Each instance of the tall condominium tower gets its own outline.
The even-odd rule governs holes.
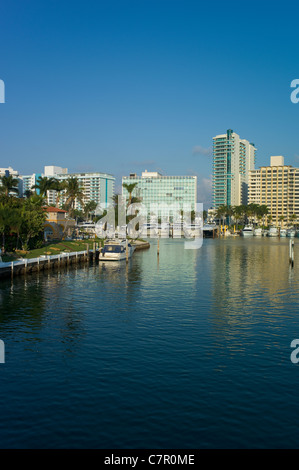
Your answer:
[[[229,129],[226,134],[218,135],[213,138],[213,204],[215,209],[222,205],[234,206],[248,203],[248,193],[249,171],[254,169],[256,156],[256,149],[254,145]]]
[[[285,165],[283,156],[271,156],[270,166],[263,166],[259,169],[254,170],[250,172],[249,187],[249,203],[253,203],[267,206],[273,223],[278,226],[283,223],[287,225],[290,224],[297,224],[299,219],[299,168],[295,168],[289,165]]]

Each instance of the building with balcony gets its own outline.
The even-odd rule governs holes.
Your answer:
[[[226,134],[218,135],[213,138],[213,206],[216,210],[220,205],[235,206],[248,203],[248,194],[249,172],[255,168],[256,153],[256,149],[254,145],[229,129]]]
[[[68,169],[56,166],[44,166],[44,173],[23,176],[19,177],[23,180],[23,193],[24,195],[26,190],[33,190],[33,186],[37,183],[39,177],[55,178],[59,181],[64,181],[71,177],[75,177],[77,178],[82,189],[83,197],[83,205],[79,200],[75,200],[75,204],[74,208],[78,210],[82,210],[85,204],[91,201],[94,201],[104,209],[112,202],[112,198],[114,194],[115,178],[114,176],[104,173],[97,172],[91,173],[68,173]],[[47,193],[47,203],[50,205],[56,205],[61,208],[66,201],[66,191],[62,191],[59,193],[54,190],[49,190]]]
[[[289,165],[284,165],[284,156],[271,156],[269,166],[263,166],[258,169],[250,171],[249,180],[249,203],[253,203],[261,205],[266,205],[272,218],[272,223],[277,226],[280,225],[292,225],[299,222],[299,168],[295,168]]]
[[[152,208],[158,206],[159,216],[165,217],[169,216],[168,207],[177,207],[181,210],[188,205],[192,210],[196,210],[197,196],[197,176],[165,176],[157,172],[149,172],[146,170],[139,176],[134,173],[122,178],[122,183],[130,184],[135,183],[137,184],[131,196],[137,197],[144,206],[149,214]],[[122,194],[128,201],[129,194],[125,187],[122,187]]]

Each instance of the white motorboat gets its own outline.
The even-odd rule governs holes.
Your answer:
[[[99,254],[99,261],[117,261],[126,259],[127,257],[129,258],[133,255],[135,248],[133,245],[126,240],[114,239],[107,239],[105,242],[103,247]]]
[[[258,227],[254,229],[254,236],[262,236],[262,228]]]
[[[280,237],[286,237],[287,235],[287,230],[285,229],[280,229]]]
[[[277,237],[279,235],[277,227],[270,227],[268,232],[268,236],[271,237]]]
[[[291,238],[295,237],[296,233],[295,229],[288,229],[287,232],[287,237],[291,237]]]
[[[243,236],[253,236],[254,231],[253,226],[249,225],[247,225],[242,229],[241,234]]]
[[[202,234],[201,225],[199,224],[185,224],[183,225],[183,229],[184,237],[187,238],[199,238]]]

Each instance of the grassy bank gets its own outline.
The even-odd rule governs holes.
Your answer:
[[[93,247],[94,240],[75,240],[67,241],[64,240],[60,241],[54,241],[46,245],[41,248],[36,249],[26,252],[20,250],[13,253],[8,253],[2,256],[2,260],[5,262],[12,261],[21,258],[27,259],[36,258],[42,255],[53,255],[61,253],[71,252],[82,251],[86,250],[87,244],[91,250]],[[101,240],[97,239],[96,242],[101,244]]]
[[[86,240],[60,240],[62,241],[57,240],[47,244],[41,248],[36,249],[26,252],[19,250],[13,253],[8,253],[2,256],[3,263],[4,262],[14,261],[21,258],[26,259],[37,258],[42,255],[56,255],[60,253],[74,252],[79,251],[85,251],[88,244],[89,249],[93,249],[93,245],[94,241],[97,243],[102,244],[102,240],[98,239],[94,240],[92,239],[88,239]],[[137,239],[140,241],[145,242],[143,239]]]

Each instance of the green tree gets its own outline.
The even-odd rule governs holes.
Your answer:
[[[5,205],[1,204],[0,207],[0,232],[2,235],[2,251],[5,252],[7,247],[6,246],[6,235],[13,234],[11,233],[16,233],[18,237],[17,238],[17,244],[19,237],[19,233],[22,221],[20,208],[16,207],[9,207],[9,205]]]
[[[238,223],[241,219],[244,224],[245,209],[246,210],[244,205],[233,206],[233,215],[236,222],[237,227],[238,225]]]
[[[9,196],[11,192],[13,192],[17,194],[19,193],[18,186],[19,182],[17,178],[15,178],[11,175],[7,175],[9,176],[1,176],[0,179],[0,192],[6,196],[8,197]]]
[[[283,227],[283,223],[285,218],[283,215],[279,217],[279,220],[281,228]]]
[[[42,237],[44,232],[44,225],[47,215],[43,207],[43,197],[39,195],[35,195],[30,198],[24,201],[21,211],[21,218],[22,222],[19,233],[22,244],[22,248],[25,250],[29,250],[31,239],[38,237]]]
[[[92,200],[85,204],[84,209],[84,216],[90,219],[92,214],[93,214],[97,207],[97,202],[96,202]]]
[[[58,182],[56,178],[52,177],[44,177],[40,176],[37,181],[37,183],[32,188],[38,190],[40,195],[46,197],[47,193],[47,191],[52,190],[54,190],[57,185]]]
[[[75,204],[76,199],[80,202],[83,207],[84,205],[84,196],[83,189],[77,177],[69,177],[65,182],[66,200],[65,204],[66,210],[68,210],[70,214],[71,217],[73,217]]]
[[[132,194],[138,183],[123,183],[122,185],[127,191],[129,195],[128,202],[128,207],[133,202],[132,199]],[[136,200],[135,202],[137,202]]]
[[[296,214],[292,214],[292,216],[290,218],[291,222],[294,224],[297,219],[297,215]]]

